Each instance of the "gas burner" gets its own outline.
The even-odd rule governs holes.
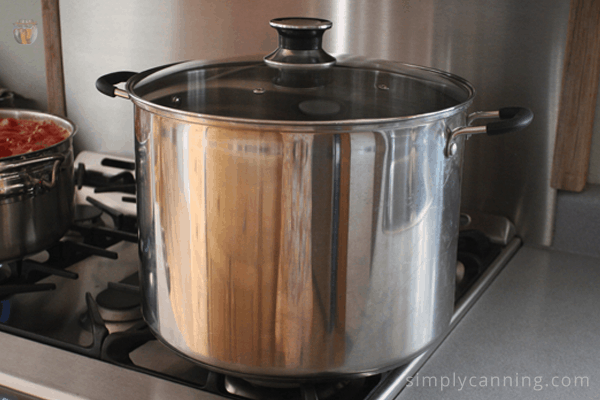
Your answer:
[[[455,301],[462,297],[491,262],[499,253],[501,249],[499,245],[492,243],[488,237],[480,231],[476,230],[461,230],[459,234],[458,246],[455,295]]]
[[[142,319],[138,274],[135,273],[117,283],[108,282],[108,287],[96,296],[96,301],[100,314],[104,321],[110,333],[124,331],[132,327]]]
[[[141,314],[139,296],[110,287],[99,293],[96,298],[101,316],[105,321],[118,322],[123,322],[141,319]]]
[[[87,225],[88,224],[93,225],[98,224],[103,213],[103,211],[93,206],[89,205],[83,205],[79,204],[75,206],[74,218],[74,222],[77,224]]]

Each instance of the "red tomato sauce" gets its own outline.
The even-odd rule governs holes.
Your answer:
[[[69,137],[69,132],[50,121],[39,121],[25,120],[10,118],[0,118],[0,158],[5,157],[22,154],[43,149],[60,142]]]

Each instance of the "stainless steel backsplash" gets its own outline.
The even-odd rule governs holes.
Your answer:
[[[501,137],[474,137],[468,141],[463,176],[463,207],[509,216],[526,243],[551,244],[555,194],[549,185],[549,180],[569,8],[569,2],[564,0],[519,1],[515,0],[421,0],[262,1],[232,0],[153,0],[85,2],[61,0],[61,17],[68,116],[81,128],[76,140],[76,149],[87,149],[129,155],[133,155],[133,105],[121,99],[111,99],[98,93],[94,86],[96,78],[105,73],[121,70],[141,71],[159,65],[187,59],[213,59],[269,52],[276,47],[277,34],[268,24],[269,19],[287,16],[312,16],[330,19],[334,24],[332,30],[325,34],[325,49],[333,53],[348,53],[429,66],[449,71],[468,79],[478,91],[473,110],[492,110],[513,105],[530,107],[535,114],[534,122],[526,131]]]

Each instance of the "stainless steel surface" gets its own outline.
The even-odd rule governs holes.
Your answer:
[[[520,247],[522,242],[519,238],[513,238],[484,273],[461,299],[455,308],[449,328],[444,335],[439,338],[433,346],[410,362],[410,363],[391,372],[385,379],[369,396],[366,400],[393,400],[404,389],[408,382],[406,378],[413,377],[434,353],[460,322],[468,311],[472,308],[481,296],[512,258]]]
[[[136,244],[127,242],[121,242],[107,249],[117,252],[119,256],[118,261],[97,256],[92,256],[66,269],[78,274],[79,278],[75,280],[68,279],[58,276],[49,276],[38,283],[54,283],[57,288],[53,291],[39,292],[16,295],[10,298],[11,306],[11,313],[7,325],[31,332],[44,332],[48,336],[65,342],[86,346],[90,345],[92,338],[91,332],[83,328],[80,319],[87,309],[85,299],[87,291],[95,297],[100,292],[106,288],[106,282],[112,281],[116,282],[136,272],[139,268],[138,250]],[[61,297],[57,298],[55,293],[60,293]]]
[[[76,128],[70,121],[48,114],[26,110],[4,109],[0,111],[0,118],[9,118],[40,120],[50,120],[69,131],[70,136],[61,142],[45,149],[29,153],[7,157],[0,159],[0,261],[11,261],[42,250],[60,239],[71,223],[74,209],[73,202],[73,150],[72,143]]]
[[[447,118],[420,124],[416,121],[369,131],[349,126],[354,133],[337,136],[332,128],[307,126],[304,133],[271,130],[259,125],[233,125],[228,128],[181,121],[146,111],[136,105],[137,175],[144,318],[157,336],[181,353],[210,366],[244,375],[287,379],[357,374],[387,369],[411,359],[445,330],[452,313],[458,232],[460,157],[444,158],[445,130],[465,123],[467,113],[459,112]]]
[[[0,395],[2,386],[44,399],[79,400],[103,400],[107,399],[124,400],[138,399],[161,400],[174,398],[184,400],[223,400],[221,397],[161,379],[90,358],[0,332],[0,362],[3,366],[0,370]]]
[[[396,400],[421,399],[425,398],[451,400],[457,399],[498,400],[524,398],[535,400],[557,400],[590,399],[597,396],[597,383],[600,379],[600,338],[597,333],[600,328],[597,312],[599,300],[600,271],[598,258],[525,245],[517,253],[466,316],[455,328],[418,373],[421,378],[433,376],[438,378],[437,385],[413,381],[412,387],[406,387]],[[456,384],[440,390],[440,377],[445,376],[453,377],[456,373]],[[488,377],[488,387],[481,384],[481,377]],[[459,377],[466,382],[462,389],[458,381]],[[500,377],[494,383],[492,388],[491,377]],[[469,383],[470,376],[478,377]]]
[[[206,381],[208,370],[180,356],[157,340],[150,340],[137,348],[128,355],[136,366],[149,369],[156,372],[167,375],[180,377],[190,382],[203,386]]]
[[[42,398],[30,396],[21,392],[18,392],[0,385],[0,391],[6,400],[11,400],[15,399],[22,400],[39,400]]]
[[[456,154],[456,149],[454,145],[454,142],[458,136],[464,135],[468,138],[473,134],[481,134],[487,131],[485,126],[477,126],[475,127],[467,126],[465,127],[460,127],[453,130],[450,135],[447,144],[446,148],[445,153],[449,158],[455,154]]]
[[[502,245],[506,245],[516,236],[516,229],[513,223],[504,217],[478,212],[480,211],[468,210],[461,210],[461,218],[463,214],[468,216],[468,222],[464,224],[461,223],[460,230],[464,229],[468,230],[472,229],[484,232],[491,242]]]
[[[121,97],[122,98],[129,99],[129,94],[124,90],[119,88],[115,88],[114,92],[115,96]]]
[[[481,133],[486,133],[487,131],[486,126],[464,126],[466,127],[457,128],[452,131],[448,139],[448,143],[446,146],[446,154],[450,157],[454,155],[450,150],[452,145],[458,136],[465,135],[468,139],[471,135],[475,135]]]
[[[471,125],[472,123],[478,119],[499,118],[500,116],[500,112],[498,111],[478,111],[470,114],[469,115],[467,119],[467,125]]]
[[[448,144],[445,150],[445,154],[447,157],[451,157],[457,154],[458,150],[458,145],[454,142],[448,142]]]
[[[463,179],[463,207],[508,217],[515,225],[524,242],[549,245],[552,237],[556,192],[549,185],[564,53],[569,6],[568,2],[555,1],[507,2],[488,2],[466,1],[457,6],[457,2],[445,3],[435,10],[435,14],[444,15],[462,26],[458,29],[444,21],[435,27],[435,32],[444,32],[450,36],[436,47],[447,46],[445,50],[452,71],[468,79],[477,87],[479,96],[474,103],[476,109],[489,109],[498,104],[527,104],[536,115],[536,119],[523,135],[506,135],[493,144],[481,136],[472,137],[466,146]],[[474,54],[485,55],[479,58]],[[462,22],[456,21],[457,16]]]
[[[468,139],[473,134],[480,134],[488,132],[486,126],[478,126],[472,127],[471,124],[478,119],[491,118],[499,118],[499,111],[480,111],[469,114],[467,118],[467,127],[460,127],[452,130],[449,136],[447,145],[446,150],[446,155],[450,157],[456,154],[456,146],[454,146],[454,141],[458,136],[465,135]]]
[[[110,0],[91,4],[70,0],[61,0],[61,22],[68,110],[70,116],[85,133],[77,138],[77,148],[100,150],[120,154],[133,154],[133,119],[130,110],[96,93],[93,83],[99,75],[121,69],[141,71],[156,65],[191,59],[219,59],[239,55],[267,53],[278,45],[270,27],[255,22],[284,15],[317,16],[334,21],[334,27],[325,35],[324,48],[333,54],[348,53],[439,68],[465,77],[479,90],[474,109],[489,109],[498,105],[527,104],[537,116],[526,135],[508,135],[493,141],[475,137],[468,142],[464,173],[463,202],[465,207],[505,216],[514,221],[525,242],[549,244],[551,239],[555,192],[548,183],[552,155],[569,7],[569,3],[561,0],[507,1],[411,0],[379,2],[376,8],[366,0],[349,1],[317,0],[250,3],[242,0],[180,0],[167,4],[159,0],[149,0],[141,13],[139,4]]]

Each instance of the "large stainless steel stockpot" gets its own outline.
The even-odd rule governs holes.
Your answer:
[[[24,154],[1,158],[0,163],[0,262],[11,261],[40,251],[57,241],[64,235],[72,221],[74,209],[73,200],[74,187],[73,182],[73,137],[76,132],[75,125],[64,118],[36,111],[13,109],[0,109],[0,118],[11,118],[41,121],[51,121],[70,132],[69,137],[54,145],[44,149]]]
[[[157,68],[142,73],[120,72],[100,77],[96,87],[107,95],[128,98],[134,102],[143,315],[157,338],[186,357],[210,367],[253,379],[314,379],[373,373],[405,363],[432,343],[447,328],[453,309],[460,195],[460,171],[464,134],[506,132],[527,126],[533,116],[528,109],[512,108],[498,112],[466,114],[475,92],[467,81],[445,72],[403,64],[356,59],[336,60],[321,49],[322,34],[332,23],[322,20],[296,18],[271,21],[280,34],[280,48],[263,60],[219,62],[189,62]],[[505,119],[485,126],[468,127],[473,120],[484,117]],[[127,81],[124,91],[113,85]]]

